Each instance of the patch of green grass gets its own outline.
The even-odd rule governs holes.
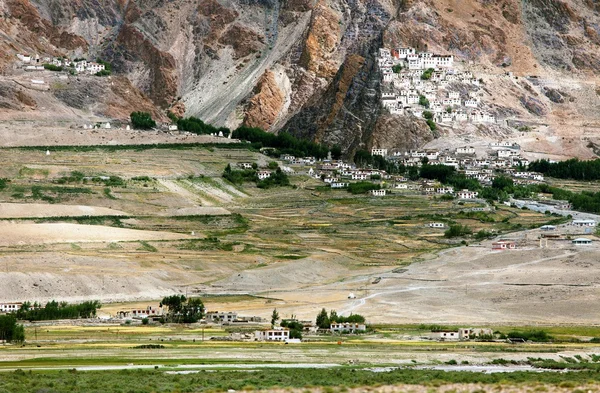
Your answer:
[[[19,170],[19,176],[24,177],[38,177],[36,176],[47,177],[49,174],[49,170],[36,168],[35,168],[24,167]]]
[[[296,260],[302,259],[308,257],[305,255],[299,255],[289,254],[286,254],[282,255],[275,255],[275,258],[283,259]]]
[[[141,250],[151,252],[157,252],[158,250],[158,249],[145,241],[140,241],[141,247],[137,250]]]
[[[109,199],[115,200],[117,199],[113,194],[112,196],[111,189],[109,187],[105,187],[103,190],[103,194]]]

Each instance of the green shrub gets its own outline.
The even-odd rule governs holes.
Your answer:
[[[130,116],[132,124],[135,129],[151,129],[156,127],[156,123],[152,118],[150,113],[144,112],[132,112]]]

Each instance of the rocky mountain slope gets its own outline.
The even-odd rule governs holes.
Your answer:
[[[193,115],[213,123],[233,127],[243,123],[275,131],[284,130],[331,144],[339,144],[348,152],[372,146],[414,148],[441,136],[496,137],[507,134],[519,139],[532,152],[592,157],[597,141],[599,99],[596,74],[600,69],[600,3],[592,0],[175,0],[0,0],[0,66],[4,67],[3,78],[8,78],[17,52],[100,57],[111,62],[119,78],[127,78],[136,98],[126,106],[111,110],[111,102],[90,109],[105,116],[125,117],[131,107],[154,105],[156,114],[172,107],[180,114]],[[422,120],[389,115],[380,105],[381,81],[373,56],[380,47],[413,46],[421,50],[453,54],[458,62],[474,69],[484,82],[485,98],[493,103],[501,124],[486,128],[470,126],[460,130],[442,129],[434,135]],[[519,79],[507,79],[503,74],[511,70]],[[515,131],[524,125],[533,131],[525,134]],[[63,103],[85,108],[89,103]]]

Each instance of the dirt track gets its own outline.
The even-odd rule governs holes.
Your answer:
[[[63,223],[30,224],[28,223],[22,224],[6,223],[0,226],[0,246],[31,245],[54,243],[87,242],[111,242],[145,240],[169,240],[186,239],[195,238],[189,235],[165,232],[148,231],[118,228],[95,225],[83,225]]]
[[[60,217],[69,216],[73,217],[82,216],[124,216],[129,215],[122,211],[101,207],[77,205],[40,204],[8,203],[0,203],[0,218],[19,218],[42,217]]]

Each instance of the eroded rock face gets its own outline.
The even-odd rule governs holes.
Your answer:
[[[434,135],[423,119],[418,119],[411,116],[392,116],[388,114],[380,116],[375,126],[370,147],[378,147],[383,146],[391,149],[395,148],[402,149],[416,149],[428,142],[434,139]]]
[[[276,120],[284,104],[284,94],[278,86],[272,71],[267,70],[260,79],[255,89],[255,94],[250,100],[246,110],[246,116],[243,124],[250,127],[258,127],[267,130],[269,130]]]
[[[129,79],[137,105],[144,106],[149,98],[160,115],[170,108],[179,115],[198,116],[216,125],[238,126],[242,122],[276,132],[282,129],[304,137],[342,146],[348,153],[380,143],[409,148],[433,136],[419,121],[393,118],[380,105],[380,76],[373,57],[379,47],[412,46],[422,50],[453,54],[458,62],[474,62],[491,73],[510,71],[520,75],[537,75],[545,70],[578,78],[581,72],[600,72],[600,6],[593,0],[467,0],[454,2],[430,0],[196,0],[192,1],[142,0],[6,0],[0,3],[0,30],[14,41],[0,40],[0,68],[10,65],[16,51],[55,55],[101,57],[112,63],[117,75]],[[560,89],[560,95],[518,83],[505,89],[512,97],[499,97],[499,108],[514,115],[551,116],[555,104],[564,106],[573,100]],[[94,110],[122,114],[127,109],[120,100],[118,106],[96,105]],[[92,108],[92,104],[82,99],[71,104]],[[20,100],[11,100],[11,105],[21,106]]]

